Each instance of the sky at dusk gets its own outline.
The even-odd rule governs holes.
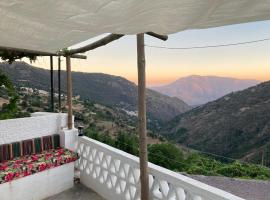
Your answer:
[[[211,75],[231,77],[245,79],[270,80],[270,41],[263,42],[246,45],[217,48],[185,50],[173,50],[157,49],[146,47],[146,56],[147,82],[148,86],[167,84],[181,77],[192,75]],[[153,45],[171,47],[183,47],[211,45],[231,43],[270,38],[270,21],[259,22],[237,25],[215,28],[200,30],[190,30],[170,35],[168,41],[165,42],[146,36],[146,44]],[[87,60],[72,60],[72,67],[73,71],[90,72],[100,72],[124,77],[136,83],[137,79],[136,42],[136,36],[126,36],[106,46],[87,53]],[[49,69],[49,63],[47,58],[40,58],[32,65]]]

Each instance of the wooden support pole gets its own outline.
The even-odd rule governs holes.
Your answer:
[[[50,93],[51,102],[49,103],[51,103],[50,107],[51,105],[51,112],[54,112],[54,84],[53,69],[53,56],[50,56],[50,82],[51,86],[50,84],[51,87],[50,91],[51,95]]]
[[[61,58],[59,55],[58,60],[58,111],[61,112]]]
[[[140,151],[139,150],[140,162],[140,169],[141,191],[141,200],[149,200],[149,184],[148,165],[147,144],[147,140],[146,119],[146,88],[145,67],[145,55],[144,38],[144,34],[138,34],[137,37],[137,54],[138,76],[138,124]]]
[[[73,128],[72,117],[73,119],[72,102],[72,83],[71,66],[71,61],[70,56],[67,56],[66,59],[66,64],[67,80],[67,97],[68,113],[68,129],[72,129]]]
[[[150,36],[154,37],[161,40],[165,41],[169,38],[168,37],[167,35],[163,35],[152,32],[147,32],[146,34]]]
[[[90,44],[76,49],[72,49],[68,51],[68,55],[72,55],[78,53],[84,53],[84,52],[92,50],[105,45],[120,38],[124,36],[123,34],[109,34],[109,35],[95,42]]]

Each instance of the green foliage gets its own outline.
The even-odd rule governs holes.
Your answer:
[[[268,168],[256,165],[241,163],[236,161],[236,162],[223,166],[216,170],[217,173],[228,177],[240,177],[238,178],[244,177],[248,178],[257,179],[269,180],[270,178],[270,169]]]
[[[6,75],[4,75],[0,70],[0,86],[5,86],[3,87],[7,88],[7,91],[9,95],[10,95],[14,94],[15,90],[13,85],[12,83]]]
[[[116,138],[116,147],[124,151],[134,155],[138,155],[139,153],[139,140],[137,136],[135,134],[119,133]]]
[[[22,117],[29,116],[29,114],[28,113],[20,112],[22,111],[18,108],[19,96],[16,91],[12,83],[8,78],[7,76],[1,73],[1,70],[0,72],[0,84],[1,90],[6,90],[8,95],[9,101],[9,103],[7,104],[3,104],[1,109],[0,107],[0,120],[7,119]]]
[[[139,153],[139,143],[138,138],[135,134],[120,133],[114,138],[108,134],[105,133],[101,134],[98,133],[97,127],[91,126],[92,127],[88,127],[85,131],[85,135],[91,138],[99,141],[129,153],[137,156]]]
[[[156,144],[150,145],[148,149],[149,153],[149,161],[169,169],[177,171],[183,171],[183,170],[185,166],[183,153],[174,145],[170,143],[166,143],[162,144]]]
[[[87,128],[84,132],[86,133],[84,134],[90,138],[97,140],[99,140],[99,135],[97,130],[95,129],[97,128]]]
[[[25,58],[29,58],[30,62],[32,62],[36,60],[36,55],[30,54],[26,54],[22,52],[20,53],[13,51],[1,51],[1,55],[0,56],[1,60],[6,61],[10,64],[11,64],[15,61],[19,59],[19,60],[25,57]]]

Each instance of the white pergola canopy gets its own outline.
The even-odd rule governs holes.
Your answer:
[[[101,34],[106,33],[134,34],[151,31],[161,34],[169,34],[190,29],[197,29],[264,20],[270,19],[270,0],[0,0],[0,46],[48,52],[54,53],[61,49],[74,45]]]

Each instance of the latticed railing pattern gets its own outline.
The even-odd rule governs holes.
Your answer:
[[[134,156],[104,144],[86,137],[78,138],[77,151],[80,156],[77,167],[80,171],[81,183],[97,192],[99,194],[107,199],[114,200],[140,200],[140,182],[139,159]],[[213,187],[207,185],[187,177],[150,163],[149,165],[150,199],[159,200],[243,200],[243,199]]]

